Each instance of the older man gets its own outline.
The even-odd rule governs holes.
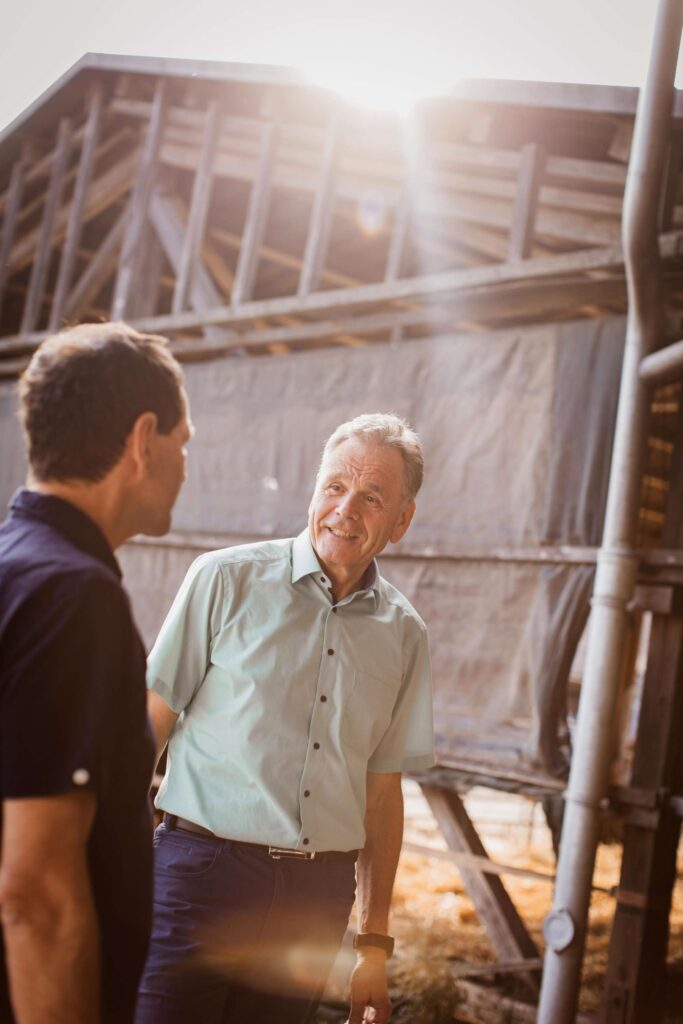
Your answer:
[[[2,795],[0,902],[4,951],[0,940],[0,1021],[30,1024],[130,1024],[149,939],[152,895],[151,816],[148,795],[154,752],[145,706],[145,654],[132,617],[113,550],[136,532],[159,535],[169,530],[171,511],[185,473],[185,446],[191,431],[180,369],[161,338],[141,335],[121,323],[80,326],[48,339],[38,349],[20,382],[21,416],[28,444],[30,472],[27,486],[13,497],[8,520],[0,527],[0,787]]]
[[[408,601],[379,575],[374,556],[403,537],[412,519],[424,466],[417,435],[395,415],[365,415],[340,426],[326,443],[309,512],[309,528],[294,539],[260,543],[209,553],[196,560],[177,596],[149,659],[150,710],[160,753],[170,736],[167,771],[156,800],[165,817],[156,834],[155,917],[152,943],[138,1006],[137,1024],[302,1024],[311,1020],[345,931],[354,899],[357,866],[359,909],[358,959],[351,978],[351,1021],[386,1021],[390,1013],[385,964],[394,944],[387,931],[390,900],[402,835],[401,771],[433,764],[430,673],[425,626]]]

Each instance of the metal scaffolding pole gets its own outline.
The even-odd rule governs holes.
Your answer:
[[[638,375],[642,359],[662,344],[662,330],[657,233],[659,196],[668,152],[674,91],[674,83],[683,18],[683,0],[659,0],[647,80],[640,93],[624,200],[622,232],[629,301],[625,349],[604,529],[593,594],[591,624],[564,819],[553,907],[543,927],[547,944],[537,1024],[571,1024],[575,1021],[593,872],[600,826],[601,802],[605,798],[614,741],[614,724],[629,603],[633,593],[637,567],[635,546],[648,407],[647,382]]]

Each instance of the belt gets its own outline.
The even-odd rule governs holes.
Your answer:
[[[333,851],[311,852],[290,849],[235,840],[225,840],[218,836],[210,830],[196,823],[178,816],[164,813],[163,822],[171,829],[175,829],[213,839],[222,842],[229,841],[231,846],[250,849],[266,855],[273,859],[288,859],[326,861],[340,860],[347,861],[357,861],[358,850],[344,851]]]

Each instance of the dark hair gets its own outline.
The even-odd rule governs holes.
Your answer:
[[[38,481],[101,480],[118,461],[123,451],[126,439],[138,417],[147,410],[156,414],[160,433],[167,434],[177,426],[183,413],[181,370],[162,337],[140,334],[123,322],[78,325],[48,338],[39,346],[19,381],[20,415],[28,446],[29,461],[33,475]]]

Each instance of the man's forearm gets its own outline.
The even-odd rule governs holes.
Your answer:
[[[369,804],[366,819],[366,843],[359,855],[357,876],[358,880],[358,909],[359,931],[387,934],[392,891],[401,848],[403,829],[403,801],[399,775],[393,785]]]
[[[79,893],[76,899],[67,898],[59,904],[51,905],[37,892],[26,896],[7,895],[2,907],[2,920],[12,1005],[17,1019],[22,1024],[98,1024],[100,1017],[100,956],[98,927],[91,898]]]

